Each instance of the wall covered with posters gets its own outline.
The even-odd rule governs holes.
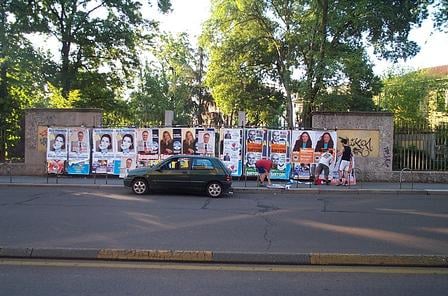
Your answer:
[[[256,161],[262,159],[271,159],[275,165],[271,172],[271,179],[287,180],[291,177],[297,179],[311,179],[322,152],[329,151],[335,160],[331,167],[331,176],[337,178],[336,140],[337,136],[336,131],[286,130],[251,128],[246,129],[236,128],[230,129],[224,128],[217,131],[212,128],[99,128],[89,129],[82,127],[50,127],[47,131],[47,173],[54,174],[75,174],[79,175],[98,174],[109,174],[125,177],[128,171],[138,167],[151,166],[172,155],[189,154],[215,156],[219,157],[235,177],[244,176],[258,176],[255,166]]]
[[[381,181],[399,181],[399,172],[392,172],[393,142],[393,118],[391,113],[377,112],[314,112],[312,130],[336,130],[339,138],[335,141],[340,145],[340,137],[348,138],[351,146],[353,147],[357,167],[362,176],[362,180]],[[48,138],[48,128],[78,128],[82,126],[88,129],[88,137],[92,138],[92,128],[102,125],[102,111],[98,109],[35,109],[25,110],[25,163],[13,163],[9,166],[0,166],[0,174],[27,175],[42,175],[48,171],[48,158],[54,160],[51,166],[53,171],[60,169],[63,165],[55,151],[47,154]],[[231,157],[228,166],[232,171],[232,175],[241,176],[245,168],[246,160],[245,132],[241,129],[241,137],[240,148],[236,148],[236,143],[230,144],[234,150],[227,157],[224,152],[224,136],[221,129],[215,135],[217,143],[215,147],[215,154],[220,155],[222,159]],[[92,174],[92,148],[93,142],[90,142],[90,152],[85,156],[74,151],[75,133],[68,130],[67,135],[70,139],[66,142],[68,155],[64,165],[68,173],[85,174],[86,162],[89,162],[89,169]],[[159,149],[161,136],[157,133],[161,130],[157,128],[147,135],[152,141],[149,150],[143,146],[139,149],[137,144],[137,161],[134,165],[149,165],[159,161],[160,154]],[[448,176],[445,172],[414,172],[415,182],[443,182]],[[293,163],[291,152],[294,147],[296,139],[291,138],[289,147],[290,155],[291,171],[297,168]],[[125,162],[123,157],[120,161],[120,171],[124,171],[129,158]],[[266,144],[265,157],[275,152]],[[196,129],[191,127],[193,138],[197,138]],[[142,135],[137,133],[137,141],[142,140]],[[182,128],[182,140],[187,137]],[[305,152],[302,156],[307,157]],[[266,142],[270,141],[266,137]]]

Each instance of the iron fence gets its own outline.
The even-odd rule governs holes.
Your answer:
[[[393,170],[401,170],[406,168],[416,171],[444,171],[448,170],[448,123],[442,123],[435,127],[431,127],[424,123],[419,124],[413,123],[395,123],[394,132]]]

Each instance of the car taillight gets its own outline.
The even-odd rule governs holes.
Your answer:
[[[227,182],[231,182],[232,178],[230,175],[226,175],[226,177],[225,178]]]

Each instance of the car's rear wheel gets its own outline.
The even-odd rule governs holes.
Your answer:
[[[208,184],[206,190],[207,195],[214,198],[219,197],[220,197],[223,191],[222,185],[220,183],[216,182],[212,182]]]
[[[132,190],[135,194],[140,195],[145,194],[148,190],[148,184],[146,180],[144,179],[138,178],[140,179],[135,179],[132,183],[132,187],[131,185]]]

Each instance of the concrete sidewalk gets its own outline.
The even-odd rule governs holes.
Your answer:
[[[0,258],[33,259],[76,260],[98,260],[111,261],[116,260],[125,261],[180,262],[210,263],[221,264],[259,264],[282,265],[327,265],[388,266],[392,267],[396,266],[419,267],[448,267],[448,256],[444,255],[395,255],[373,254],[351,254],[329,253],[310,253],[306,254],[286,253],[265,253],[231,252],[195,251],[173,250],[147,250],[125,249],[53,249],[31,248],[0,248]]]
[[[280,188],[274,188],[258,187],[255,179],[240,179],[234,179],[232,187],[236,193],[255,193],[261,190],[266,191],[272,191],[289,193],[291,190],[295,193],[308,193],[312,192],[315,194],[332,192],[359,193],[379,193],[412,194],[443,195],[448,195],[448,184],[442,183],[415,183],[405,182],[401,183],[383,182],[365,182],[359,181],[356,185],[348,186],[320,185],[316,186],[312,182],[302,181],[289,182],[285,180],[273,180],[272,183]],[[78,187],[80,186],[92,188],[115,187],[123,187],[123,180],[115,176],[62,176],[56,177],[55,175],[47,176],[3,176],[0,176],[0,186],[47,186],[70,187]],[[288,190],[284,190],[286,185]]]

